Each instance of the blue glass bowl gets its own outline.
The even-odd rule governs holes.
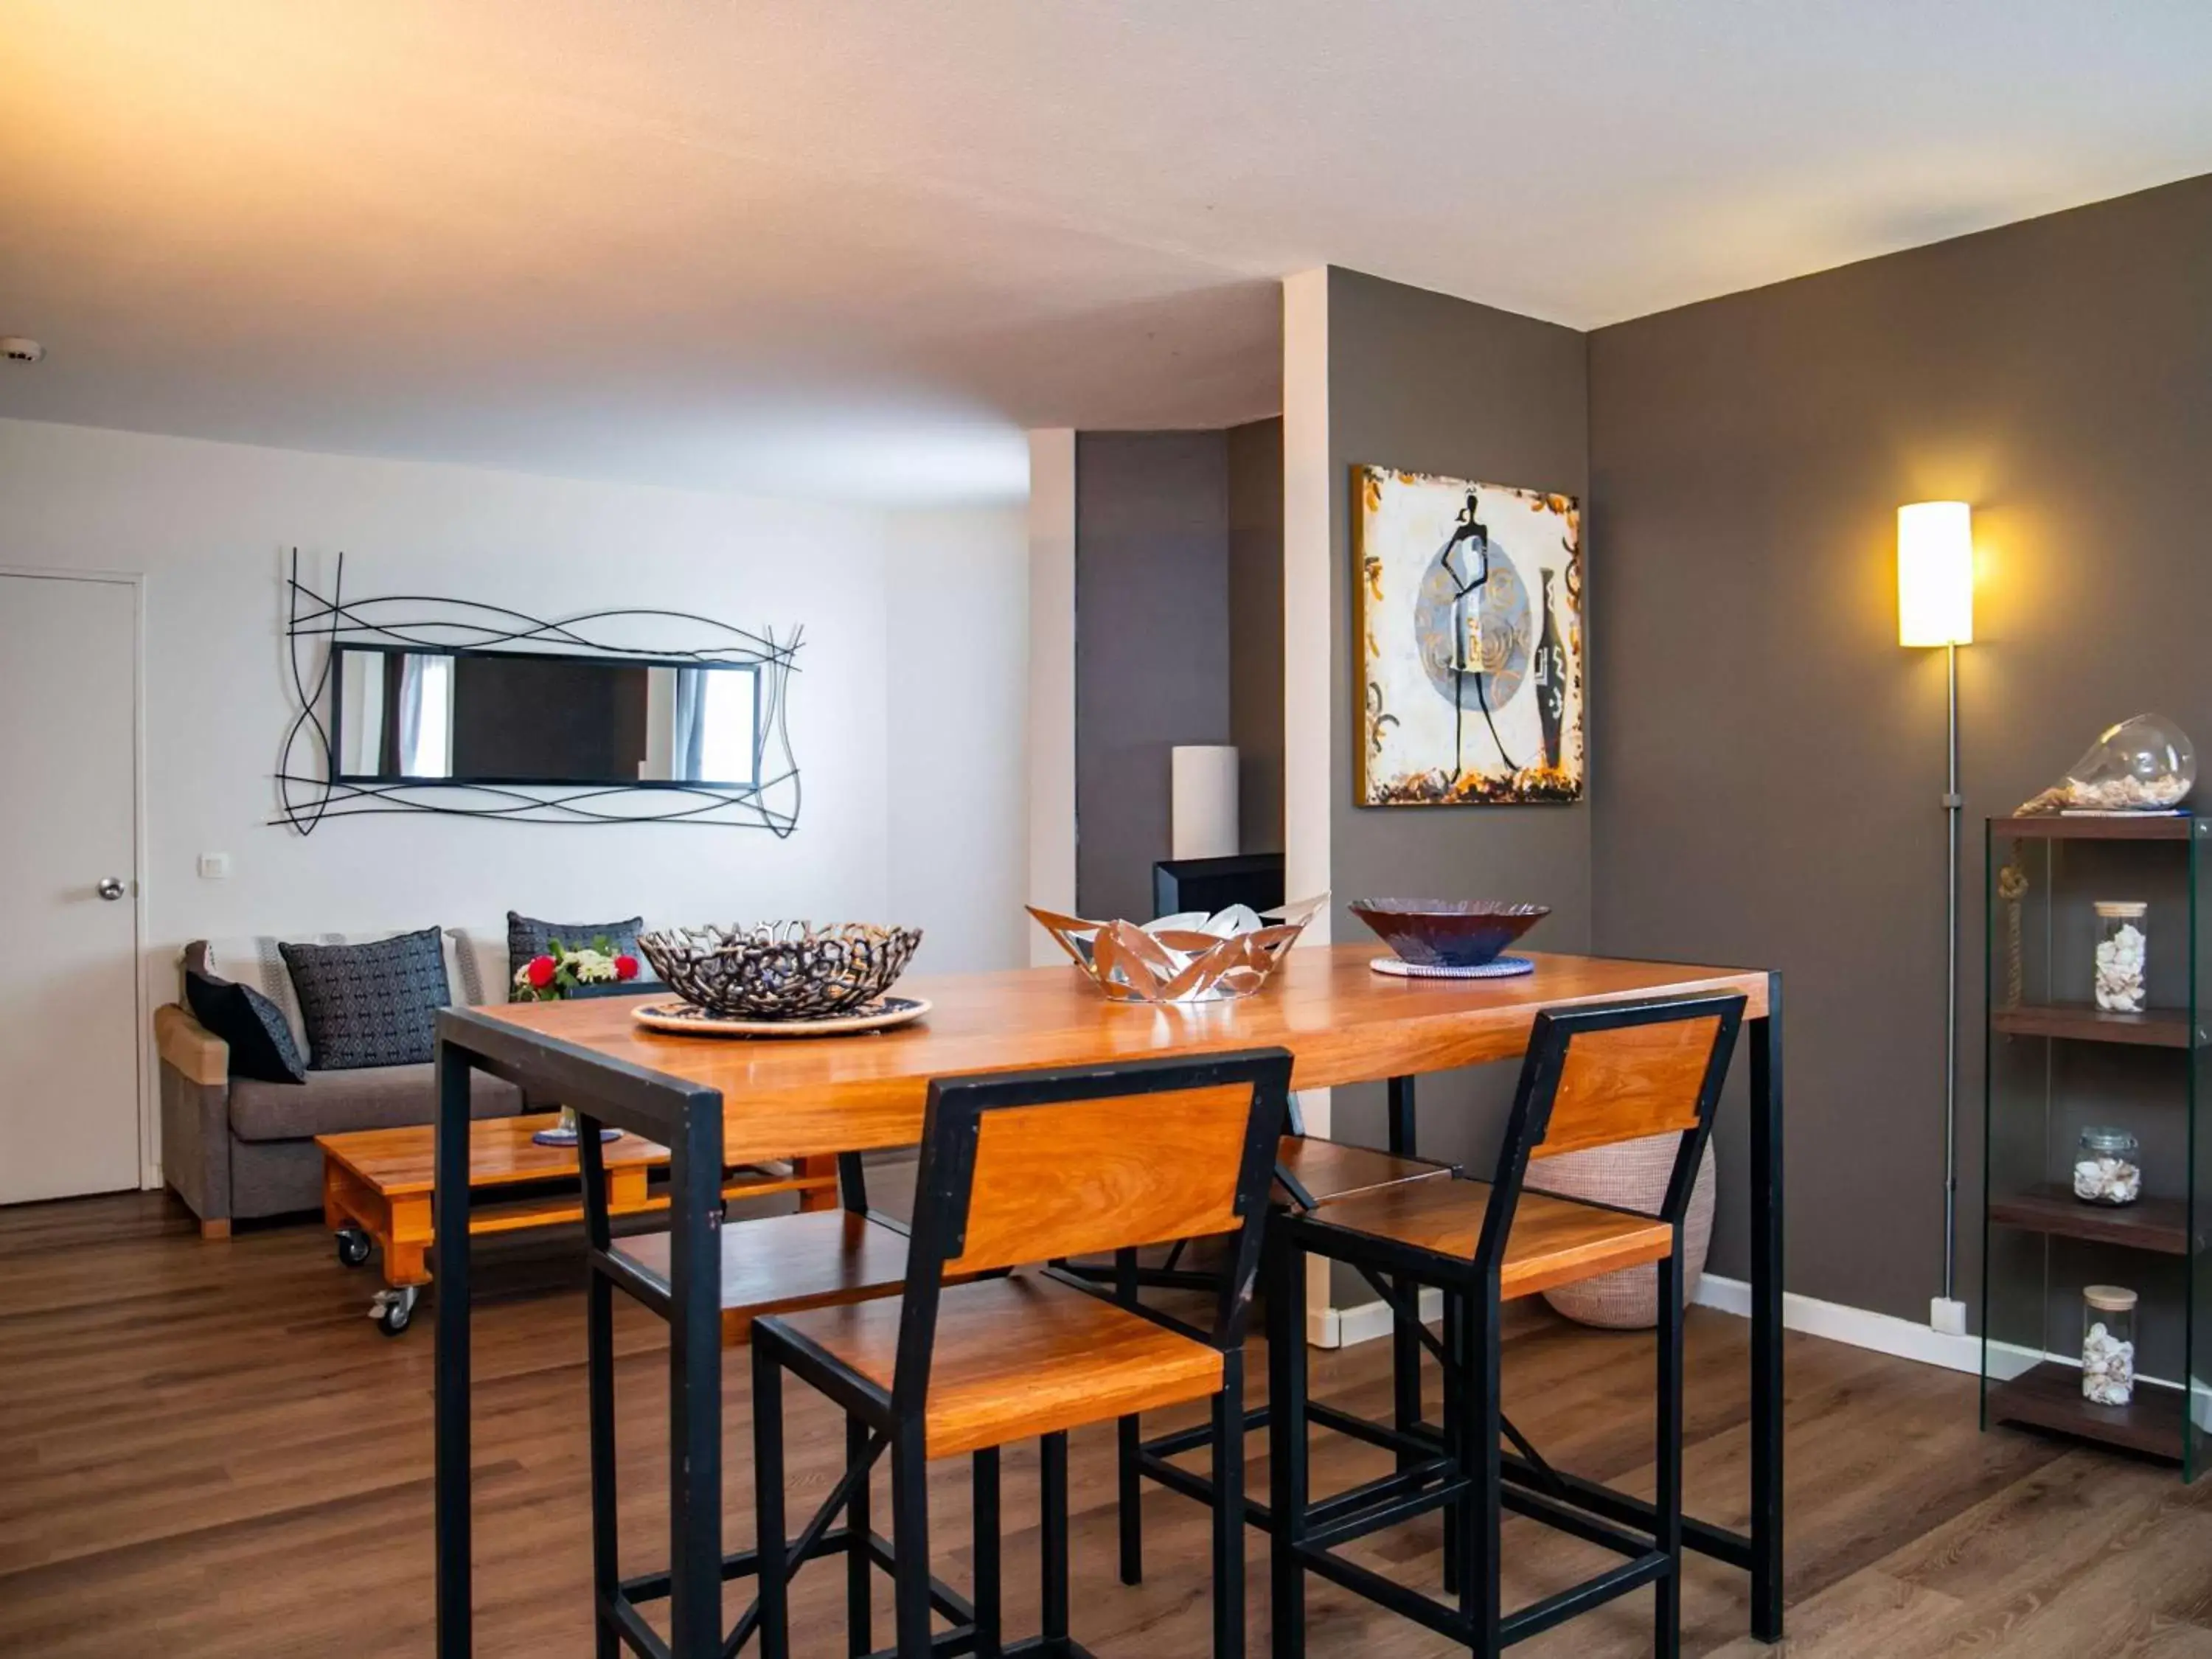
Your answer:
[[[1549,906],[1485,900],[1376,898],[1352,901],[1347,907],[1403,960],[1418,965],[1462,968],[1487,964],[1551,912]]]

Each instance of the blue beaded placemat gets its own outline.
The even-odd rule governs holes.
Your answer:
[[[1488,963],[1472,966],[1428,965],[1411,963],[1394,957],[1372,958],[1369,966],[1374,971],[1395,976],[1455,979],[1482,979],[1511,977],[1533,973],[1534,965],[1532,959],[1508,955],[1499,957]]]

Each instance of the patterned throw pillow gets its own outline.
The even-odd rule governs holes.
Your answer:
[[[643,928],[642,916],[599,924],[567,924],[545,921],[507,911],[509,985],[514,975],[532,959],[548,953],[550,940],[557,939],[569,950],[591,947],[600,939],[607,939],[612,954],[628,954],[640,960],[636,937]]]
[[[360,945],[322,945],[283,942],[279,945],[301,1006],[311,1050],[310,1069],[337,1070],[422,1063],[433,1057],[436,1013],[450,1002],[440,929],[434,927]]]
[[[306,1068],[283,1012],[273,1001],[252,988],[191,969],[185,975],[186,1001],[198,1023],[228,1045],[229,1072],[233,1078],[295,1084],[305,1083]]]

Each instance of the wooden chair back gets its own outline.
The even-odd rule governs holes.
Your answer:
[[[1476,1254],[1478,1269],[1502,1265],[1513,1218],[1533,1160],[1670,1133],[1680,1135],[1675,1163],[1656,1216],[1680,1227],[1744,1016],[1747,1000],[1739,994],[1669,998],[1547,1011],[1534,1023]]]
[[[1668,1132],[1687,1133],[1698,1126],[1705,1084],[1720,1037],[1723,1014],[1717,1012],[1568,1032],[1540,1138],[1531,1147],[1531,1156],[1540,1158]]]
[[[939,1295],[944,1279],[1203,1237],[1236,1235],[1212,1336],[1224,1345],[1242,1340],[1285,1113],[1292,1057],[1279,1048],[1191,1059],[941,1079],[932,1083],[925,1115],[895,1389],[925,1390]]]

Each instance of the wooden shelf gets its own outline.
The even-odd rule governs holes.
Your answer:
[[[2014,1195],[1990,1199],[1988,1215],[1993,1222],[2019,1229],[2112,1243],[2159,1254],[2182,1255],[2188,1254],[2187,1206],[2181,1200],[2147,1198],[2124,1207],[2094,1205],[2077,1200],[2069,1188],[2051,1182]]]
[[[2197,820],[2194,816],[2075,817],[2050,816],[1996,817],[1990,821],[1991,832],[1997,836],[2015,839],[2068,839],[2188,842],[2195,836]]]
[[[2153,1008],[2139,1014],[2105,1012],[2087,1002],[2042,1003],[2027,1003],[1992,1010],[1990,1018],[1992,1029],[2008,1035],[2064,1038],[2070,1040],[2179,1048],[2190,1047],[2191,1024],[2185,1010]]]
[[[2043,1361],[2011,1382],[1990,1383],[1986,1396],[1991,1422],[2009,1422],[2054,1431],[2178,1462],[2181,1460],[2186,1425],[2183,1390],[2137,1382],[2132,1401],[2126,1407],[2098,1407],[2081,1397],[2079,1370],[2053,1361]]]

